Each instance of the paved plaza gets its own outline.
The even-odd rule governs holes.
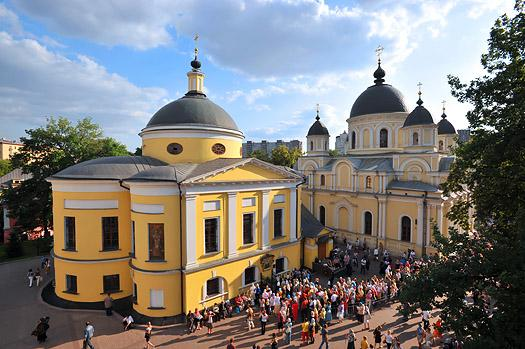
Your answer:
[[[120,315],[116,314],[108,318],[103,311],[64,310],[52,307],[42,301],[40,295],[43,286],[28,288],[26,275],[28,268],[37,268],[40,259],[29,259],[0,265],[0,337],[0,348],[20,349],[33,348],[73,348],[78,349],[82,347],[81,340],[85,321],[91,321],[95,327],[95,337],[93,341],[96,348],[144,348],[143,326],[123,333]],[[226,348],[228,338],[234,335],[237,348],[250,348],[254,344],[269,348],[271,334],[276,331],[275,318],[271,319],[265,336],[260,335],[260,329],[247,331],[244,315],[217,322],[214,333],[207,336],[205,328],[190,335],[186,334],[184,325],[171,326],[154,329],[152,342],[159,348]],[[417,348],[415,337],[417,323],[421,317],[413,317],[406,323],[396,314],[396,304],[373,311],[371,322],[371,329],[382,323],[384,331],[390,329],[395,335],[399,335],[404,348]],[[345,348],[345,335],[351,327],[360,341],[363,335],[367,336],[372,343],[372,331],[362,331],[362,325],[355,320],[346,320],[338,325],[334,320],[329,328],[330,348]],[[48,332],[48,340],[44,346],[39,346],[35,337],[30,335],[41,316],[50,316],[50,328]],[[316,344],[300,346],[300,325],[294,325],[292,345],[286,346],[279,340],[279,348],[318,348],[321,339],[317,335]],[[44,283],[50,281],[48,276]]]

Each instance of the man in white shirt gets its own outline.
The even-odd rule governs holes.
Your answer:
[[[122,322],[124,327],[124,331],[125,331],[131,328],[134,321],[133,317],[130,315],[129,314],[126,318],[125,316]]]
[[[430,324],[429,320],[430,316],[430,311],[426,310],[423,310],[422,313],[422,320],[424,324],[424,328],[425,330],[429,328],[429,324]]]

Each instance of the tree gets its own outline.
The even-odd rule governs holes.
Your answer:
[[[61,117],[57,119],[51,118],[44,127],[26,130],[28,136],[21,138],[23,146],[11,159],[13,168],[21,168],[24,173],[32,174],[32,178],[26,180],[19,185],[5,190],[3,196],[9,208],[10,216],[16,218],[18,227],[23,231],[31,230],[39,226],[43,226],[46,236],[50,235],[47,228],[51,225],[52,219],[51,188],[46,178],[74,164],[91,159],[105,156],[128,155],[126,147],[112,138],[103,137],[101,127],[94,123],[88,118],[81,119],[75,125],[67,119]]]
[[[2,176],[12,171],[12,166],[10,161],[8,160],[4,160],[0,159],[0,176]]]
[[[256,158],[263,161],[270,162],[271,162],[271,160],[267,153],[261,150],[256,150],[252,152],[251,152],[249,156],[249,157],[254,158]]]
[[[332,157],[336,157],[340,155],[338,150],[336,149],[333,149],[329,150],[329,156]]]
[[[449,76],[452,93],[461,102],[468,102],[474,107],[466,114],[473,133],[470,141],[462,144],[455,150],[456,158],[444,187],[445,196],[451,193],[463,193],[458,202],[450,209],[449,218],[467,232],[461,234],[457,229],[451,228],[446,238],[435,229],[434,235],[438,254],[415,275],[408,278],[402,287],[401,298],[408,312],[418,307],[434,306],[441,309],[445,324],[454,330],[456,334],[465,340],[465,348],[522,348],[522,325],[525,319],[522,305],[525,298],[525,227],[525,45],[525,1],[519,0],[515,3],[515,17],[502,16],[496,21],[490,33],[488,52],[482,55],[481,61],[486,74],[465,85],[457,77]],[[475,225],[471,226],[468,215],[470,210],[475,208]]]
[[[302,151],[298,148],[288,149],[285,145],[280,145],[272,150],[270,163],[271,162],[276,165],[290,167],[290,168],[294,166],[298,159],[302,155]]]

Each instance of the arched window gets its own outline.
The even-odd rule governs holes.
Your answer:
[[[419,136],[417,132],[414,132],[412,136],[412,144],[414,145],[418,145],[419,143]]]
[[[439,150],[442,151],[443,150],[444,144],[442,140],[440,140],[439,143]]]
[[[321,224],[325,225],[325,207],[321,205],[319,208],[319,220],[321,223]]]
[[[388,130],[386,129],[381,129],[380,132],[380,148],[387,148],[388,146]]]
[[[401,241],[410,242],[411,240],[411,220],[408,216],[403,216],[401,220]]]
[[[364,234],[369,235],[373,234],[372,233],[372,214],[368,211],[364,213]]]
[[[354,149],[356,148],[356,133],[354,130],[352,133],[351,144],[351,148]]]
[[[369,176],[367,176],[366,179],[366,187],[367,189],[371,189],[372,187],[372,178]]]
[[[313,141],[310,141],[310,150],[312,151],[314,149],[314,145]]]
[[[320,177],[320,185],[323,186],[325,185],[325,177],[326,176],[322,175]]]

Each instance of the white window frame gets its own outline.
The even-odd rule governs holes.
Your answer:
[[[201,303],[203,303],[212,299],[216,298],[221,297],[228,294],[228,292],[225,292],[224,287],[225,289],[225,281],[223,277],[217,276],[218,277],[213,277],[205,281],[203,287],[203,295]],[[207,293],[207,282],[213,279],[219,279],[219,293],[214,295],[208,296]]]
[[[243,212],[242,215],[242,239],[243,245],[251,245],[256,243],[256,235],[255,231],[256,225],[256,212],[250,211],[252,212]],[[251,235],[252,233],[252,242],[246,243],[244,240],[244,215],[248,215],[246,214],[252,215],[253,219],[252,220]]]
[[[274,274],[277,275],[287,272],[289,269],[288,262],[288,258],[284,256],[283,256],[276,258],[275,262],[275,266],[273,269]],[[284,264],[283,271],[278,273],[277,272],[276,267],[277,263],[278,262],[276,261],[280,259],[284,259]]]
[[[204,212],[213,211],[217,211],[221,209],[221,201],[219,200],[212,200],[208,201],[204,201],[203,204],[203,210]]]
[[[150,308],[163,308],[165,307],[164,298],[164,290],[162,289],[150,289]],[[159,304],[153,304],[154,295],[156,292],[159,297]]]
[[[260,273],[258,267],[255,265],[250,265],[252,266],[248,266],[243,272],[242,277],[242,286],[241,288],[260,282]],[[254,276],[254,281],[250,283],[246,283],[246,275],[245,273],[247,268],[254,268],[255,278]]]
[[[202,229],[203,233],[203,250],[205,255],[220,253],[221,251],[221,241],[220,237],[221,225],[221,221],[220,216],[215,216],[217,217],[207,217],[203,218],[203,225]],[[205,221],[208,219],[217,219],[217,228],[216,232],[217,242],[217,251],[211,252],[206,252],[206,235],[205,237],[206,232],[205,225]]]
[[[286,201],[286,199],[285,194],[278,194],[274,196],[274,198],[273,202],[276,203],[285,203]]]
[[[242,207],[251,207],[256,206],[256,197],[247,197],[242,199]]]

